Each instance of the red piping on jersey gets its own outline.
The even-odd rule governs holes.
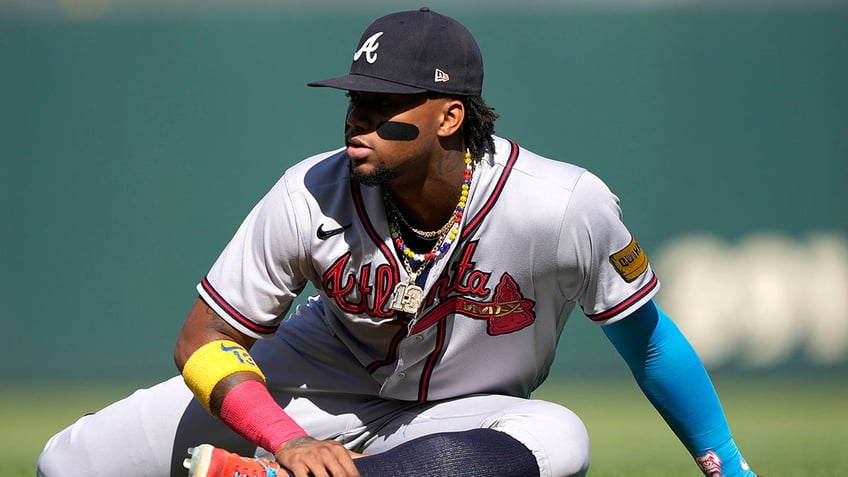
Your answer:
[[[520,149],[518,145],[513,140],[508,140],[511,147],[509,157],[499,178],[494,190],[480,210],[466,225],[461,233],[460,240],[465,239],[470,236],[488,214],[499,197],[514,166],[518,157]]]
[[[367,233],[377,247],[386,258],[388,263],[391,268],[393,282],[396,283],[400,281],[399,265],[393,257],[393,253],[379,235],[368,217],[362,198],[360,185],[356,180],[351,180],[351,190],[352,198],[354,202],[357,214]]]
[[[351,193],[357,214],[368,235],[380,251],[385,256],[391,270],[392,279],[392,283],[398,283],[400,280],[399,265],[395,259],[391,250],[380,237],[369,218],[364,205],[361,193],[361,185],[356,181],[351,179]],[[375,361],[368,365],[366,369],[370,374],[375,372],[379,368],[393,362],[397,359],[397,349],[401,341],[407,334],[407,328],[404,322],[400,322],[401,328],[392,339],[385,359]]]
[[[392,339],[389,349],[389,354],[384,359],[375,361],[368,365],[366,369],[369,374],[373,374],[378,369],[393,362],[397,359],[397,349],[401,341],[407,334],[408,329],[402,322],[399,330]]]
[[[493,191],[478,212],[463,228],[460,238],[460,242],[469,238],[482,222],[491,210],[501,194],[519,156],[520,149],[514,141],[508,140],[511,148],[508,159]],[[429,385],[437,360],[444,350],[446,335],[446,327],[445,319],[447,315],[438,316],[434,319],[427,320],[428,313],[421,317],[422,321],[427,323],[426,327],[432,326],[433,322],[438,322],[438,331],[436,347],[428,358],[419,383],[419,393],[418,400],[422,402],[427,400]],[[415,327],[420,331],[424,328]],[[442,273],[448,273],[446,268]],[[438,306],[433,311],[439,311]]]
[[[447,323],[443,320],[439,322],[437,330],[437,342],[434,351],[429,356],[427,360],[419,382],[418,402],[424,402],[427,400],[429,387],[433,371],[439,358],[443,352],[445,343]]]
[[[601,321],[606,320],[615,316],[631,306],[643,298],[657,287],[658,283],[658,279],[656,275],[652,273],[652,277],[648,283],[635,293],[620,303],[608,310],[594,315],[587,315],[587,317],[594,321]]]
[[[256,333],[266,335],[275,333],[279,326],[267,326],[258,324],[252,321],[240,313],[221,296],[208,280],[208,277],[204,277],[201,282],[202,287],[219,307],[223,309],[229,316],[245,327]]]

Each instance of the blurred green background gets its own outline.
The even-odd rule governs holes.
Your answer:
[[[485,98],[501,114],[496,131],[535,152],[586,167],[603,177],[622,200],[625,218],[664,281],[658,301],[680,324],[720,383],[728,382],[729,413],[759,463],[766,448],[802,449],[777,458],[809,458],[789,475],[844,475],[845,466],[834,462],[821,473],[810,472],[825,456],[845,455],[848,356],[848,3],[841,1],[766,0],[716,1],[661,0],[394,1],[0,0],[0,278],[0,314],[6,339],[0,349],[0,392],[5,436],[20,436],[0,460],[17,455],[27,470],[45,439],[82,412],[93,410],[137,385],[147,385],[176,373],[170,356],[175,336],[195,295],[194,288],[252,206],[289,165],[309,155],[340,146],[345,99],[341,92],[305,87],[305,82],[345,73],[362,30],[378,15],[426,4],[465,23],[477,38],[486,60]],[[624,401],[596,401],[597,393],[633,402],[634,388],[593,388],[587,377],[626,378],[624,367],[595,325],[576,313],[566,329],[548,392],[591,421],[613,416],[594,437],[602,455],[630,431],[637,441],[650,434],[628,406],[607,414]],[[636,448],[607,462],[641,458]],[[819,435],[823,444],[797,446]],[[643,459],[656,463],[658,455],[645,452]],[[781,475],[779,460],[768,475]]]
[[[156,378],[174,373],[170,347],[195,294],[194,288],[251,207],[290,163],[340,145],[345,99],[342,92],[304,87],[307,81],[345,73],[362,29],[380,14],[418,6],[419,2],[223,2],[100,0],[0,2],[0,194],[4,232],[0,237],[0,313],[8,341],[0,349],[0,376],[7,378]],[[848,5],[844,2],[536,1],[525,2],[433,1],[429,5],[464,22],[477,36],[486,61],[485,97],[501,114],[496,131],[539,153],[587,167],[603,177],[622,199],[625,219],[665,281],[660,300],[715,369],[773,370],[787,367],[844,371],[848,362],[848,72]],[[576,316],[569,325],[554,375],[600,373],[621,365],[595,326]]]

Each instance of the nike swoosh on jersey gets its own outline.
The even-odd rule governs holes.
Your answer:
[[[343,232],[353,224],[344,225],[338,228],[325,230],[322,223],[317,230],[316,235],[318,239],[323,240],[327,239],[335,235],[337,235]]]

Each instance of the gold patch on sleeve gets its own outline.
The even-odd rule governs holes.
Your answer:
[[[646,255],[633,237],[625,248],[615,253],[608,258],[616,270],[627,283],[632,282],[648,269],[648,259]]]

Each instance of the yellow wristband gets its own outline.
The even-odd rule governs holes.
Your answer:
[[[185,363],[182,373],[184,380],[189,388],[206,409],[211,412],[210,402],[213,389],[219,382],[228,376],[243,371],[253,372],[265,380],[265,377],[245,348],[235,342],[227,340],[218,340],[203,345],[194,352]]]

